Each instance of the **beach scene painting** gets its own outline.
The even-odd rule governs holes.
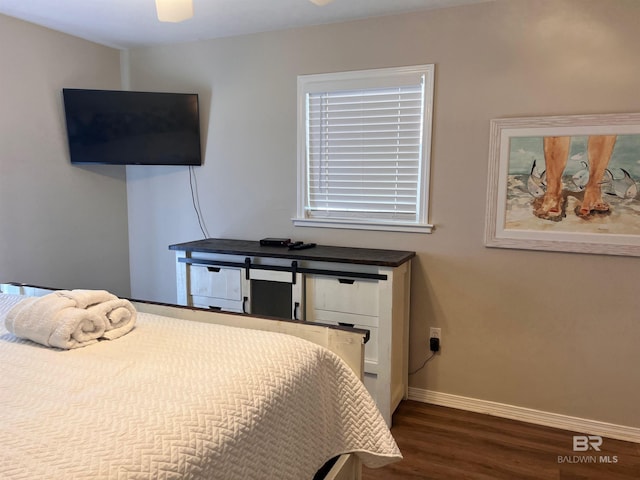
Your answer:
[[[569,144],[565,166],[560,176],[561,188],[557,206],[551,206],[547,209],[542,208],[550,183],[544,151],[544,144],[550,142],[549,137],[514,137],[510,138],[509,168],[507,186],[505,229],[534,229],[548,231],[567,231],[589,233],[607,233],[640,235],[640,203],[638,183],[640,179],[640,135],[616,135],[613,151],[602,174],[595,181],[600,191],[597,203],[586,210],[581,210],[590,176],[594,169],[593,160],[588,153],[589,136],[576,136],[566,137]]]
[[[487,215],[485,243],[490,246],[626,255],[640,255],[640,114],[544,117],[492,120]]]

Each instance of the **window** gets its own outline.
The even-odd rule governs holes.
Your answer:
[[[429,232],[433,226],[428,224],[428,190],[434,65],[419,66],[302,76],[298,76],[298,207],[294,225]]]

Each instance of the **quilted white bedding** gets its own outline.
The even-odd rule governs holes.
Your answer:
[[[67,351],[48,348],[13,336],[4,329],[4,317],[11,307],[25,297],[0,294],[0,479],[138,479],[311,479],[324,462],[340,453],[357,452],[366,466],[380,466],[402,457],[368,392],[353,373],[337,356],[322,347],[288,335],[205,324],[140,313],[135,330],[121,338]]]

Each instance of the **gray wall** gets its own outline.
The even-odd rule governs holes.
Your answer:
[[[4,16],[0,17],[0,281],[16,281],[60,288],[104,288],[122,296],[130,294],[125,167],[78,167],[70,165],[66,141],[61,89],[65,87],[90,88],[120,88],[120,60],[118,51]]]
[[[196,169],[202,209],[211,236],[250,239],[279,235],[326,244],[414,250],[418,253],[413,266],[410,364],[415,369],[426,358],[428,327],[442,327],[442,353],[410,381],[414,387],[636,427],[640,427],[640,332],[637,258],[485,248],[483,244],[490,118],[507,117],[640,111],[638,46],[640,7],[635,0],[500,0],[489,3],[332,25],[131,51],[131,88],[200,92],[203,112],[206,149],[205,165]],[[436,63],[431,209],[435,232],[429,235],[304,228],[292,226],[296,200],[296,75],[417,64]],[[134,296],[175,302],[174,260],[168,244],[201,238],[191,203],[187,168],[128,169],[128,182],[132,288]]]

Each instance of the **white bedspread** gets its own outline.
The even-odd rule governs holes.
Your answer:
[[[328,458],[347,452],[358,451],[365,465],[378,466],[401,458],[396,445],[369,394],[347,366],[334,354],[309,342],[287,335],[198,323],[140,313],[134,331],[121,338],[66,352],[15,338],[4,329],[4,315],[22,297],[0,294],[0,478],[7,479],[264,479],[310,479]]]

